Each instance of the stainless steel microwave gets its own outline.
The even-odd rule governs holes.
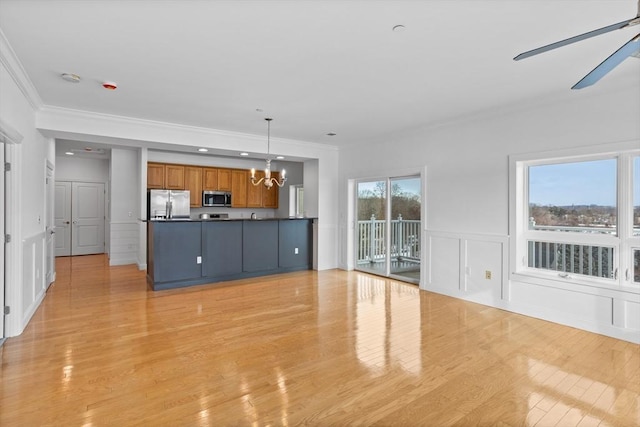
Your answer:
[[[231,192],[215,191],[203,191],[202,196],[202,207],[231,207]]]

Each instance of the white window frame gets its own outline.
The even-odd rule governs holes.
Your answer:
[[[567,284],[583,285],[599,288],[631,292],[640,295],[640,283],[633,281],[633,250],[640,247],[640,236],[633,236],[633,196],[632,179],[633,159],[640,154],[637,140],[628,142],[570,149],[509,156],[509,187],[510,278],[523,281],[538,281],[542,284],[563,286]],[[529,230],[528,167],[532,166],[602,160],[617,158],[617,235],[570,233],[560,233],[556,231]],[[528,251],[527,244],[529,240],[585,245],[609,246],[614,248],[613,262],[614,278],[603,278],[528,267]]]

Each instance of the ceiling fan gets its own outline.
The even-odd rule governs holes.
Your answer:
[[[627,57],[632,56],[640,58],[640,32],[616,51],[574,85],[571,89],[580,89],[594,84],[617,66]],[[513,58],[516,61],[586,39],[620,29],[640,24],[640,0],[638,2],[638,13],[636,17],[614,24],[582,34],[560,41],[535,49],[520,54]]]

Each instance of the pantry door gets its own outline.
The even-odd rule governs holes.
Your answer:
[[[56,256],[70,256],[104,253],[105,247],[105,232],[104,183],[73,182],[56,182],[56,213],[55,217],[56,227]]]

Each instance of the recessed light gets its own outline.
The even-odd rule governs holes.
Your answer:
[[[392,31],[395,32],[402,32],[406,29],[404,25],[400,24],[392,27]]]
[[[201,152],[208,152],[208,149],[206,148],[198,148],[198,151]]]
[[[69,151],[65,152],[66,156],[67,155],[73,156],[74,154],[73,152]]]
[[[285,158],[284,156],[280,155],[276,157],[276,159],[281,160]]]
[[[332,137],[338,135],[334,132],[330,132],[325,135],[330,136]]]
[[[247,156],[250,154],[246,152],[242,152],[241,151],[240,156]]]
[[[61,78],[69,82],[76,83],[80,82],[81,78],[77,75],[72,73],[63,73],[62,75],[61,73]]]

